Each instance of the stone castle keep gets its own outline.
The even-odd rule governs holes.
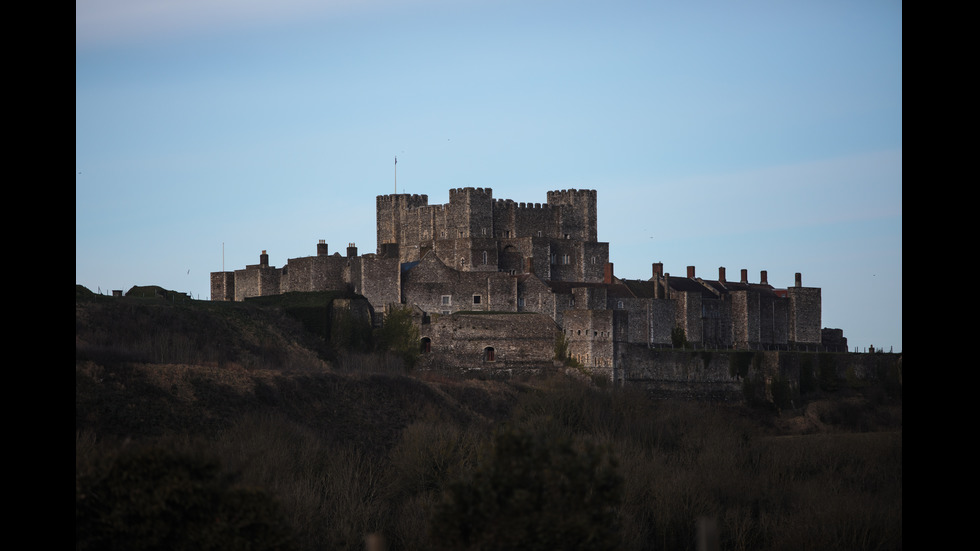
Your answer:
[[[597,241],[597,196],[595,190],[548,191],[546,203],[523,203],[493,198],[491,188],[451,189],[447,204],[429,205],[427,195],[398,194],[377,196],[377,252],[360,255],[353,243],[343,253],[328,254],[328,245],[321,239],[313,256],[291,259],[282,268],[271,267],[265,250],[257,263],[235,271],[211,273],[211,300],[231,301],[290,292],[350,290],[365,297],[379,317],[389,305],[408,305],[416,311],[422,338],[420,348],[428,358],[456,367],[519,367],[551,363],[557,333],[564,334],[570,354],[587,367],[607,372],[614,379],[635,348],[670,348],[679,329],[688,342],[700,348],[762,350],[818,349],[822,344],[820,288],[804,287],[798,272],[793,286],[780,290],[770,285],[765,270],[754,283],[743,268],[737,279],[729,279],[724,268],[718,268],[717,279],[702,279],[691,266],[683,276],[666,274],[661,263],[652,264],[651,278],[633,280],[616,277],[609,259],[609,244]]]

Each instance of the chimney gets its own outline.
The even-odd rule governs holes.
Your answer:
[[[613,263],[607,262],[604,268],[604,283],[609,284],[613,283]]]
[[[801,273],[797,272],[796,274],[795,272],[795,286],[798,287],[802,287],[802,278]]]
[[[748,283],[747,274],[747,269],[741,269],[740,283],[744,284]]]
[[[687,277],[693,279],[695,278],[695,266],[688,266],[687,269]]]
[[[357,249],[354,243],[349,243],[347,249],[347,257],[349,258],[356,257],[357,255]]]
[[[266,268],[269,266],[269,262],[268,255],[266,250],[262,250],[259,261],[260,267]]]
[[[652,263],[652,273],[654,278],[663,276],[663,266],[662,262]]]
[[[720,283],[724,284],[726,281],[726,271],[725,267],[719,267],[719,272],[718,279]]]
[[[760,273],[760,284],[764,285],[768,285],[767,276],[767,271],[763,269]]]
[[[324,242],[326,240],[320,239],[317,245],[317,256],[328,256],[328,244]]]

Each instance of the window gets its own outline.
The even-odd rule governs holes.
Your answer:
[[[488,264],[488,253],[487,251],[483,251],[482,254],[482,262],[484,265]]]
[[[473,303],[474,305],[478,305],[481,304],[481,295],[473,295]]]
[[[518,300],[518,306],[522,308],[525,306],[525,301],[524,297],[519,297]]]
[[[623,309],[624,307],[623,301],[618,301],[617,304],[617,309]]]
[[[483,360],[486,361],[491,362],[495,361],[495,351],[493,347],[485,347],[483,355]]]
[[[427,337],[421,338],[420,348],[420,352],[424,354],[431,352],[431,339]]]
[[[441,304],[444,305],[451,305],[451,295],[442,295],[441,300]]]
[[[567,265],[570,263],[570,259],[569,255],[565,254],[563,255],[562,256],[562,263],[563,265]]]

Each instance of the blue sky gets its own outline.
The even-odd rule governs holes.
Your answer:
[[[732,280],[744,268],[754,282],[765,269],[771,285],[789,287],[799,271],[806,286],[822,287],[823,326],[841,328],[853,348],[902,348],[902,3],[885,0],[627,2],[382,0],[174,1],[76,0],[76,283],[104,293],[137,285],[158,285],[208,299],[210,271],[241,269],[266,249],[273,265],[314,254],[320,238],[338,252],[354,241],[362,253],[376,250],[374,197],[396,191],[400,192],[428,194],[430,204],[447,202],[450,187],[491,187],[495,197],[545,203],[548,189],[597,189],[599,239],[610,243],[610,257],[620,278],[648,279],[653,261],[677,275],[693,264],[699,276],[715,280],[722,265]]]

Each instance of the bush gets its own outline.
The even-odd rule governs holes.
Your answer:
[[[253,549],[288,550],[297,548],[280,515],[277,503],[263,491],[237,486],[233,477],[223,472],[217,462],[192,453],[182,453],[170,447],[152,447],[146,446],[107,455],[80,470],[76,461],[76,549],[165,550]]]
[[[420,333],[412,318],[412,312],[410,308],[390,305],[384,316],[383,327],[378,331],[377,344],[380,351],[393,354],[404,362],[406,369],[412,369],[417,361],[420,353]]]
[[[451,484],[442,501],[437,507],[433,523],[435,543],[447,549],[603,550],[617,548],[619,539],[617,509],[621,498],[622,480],[608,450],[587,443],[577,446],[573,439],[549,434],[508,429],[498,432],[482,463],[469,476]]]

